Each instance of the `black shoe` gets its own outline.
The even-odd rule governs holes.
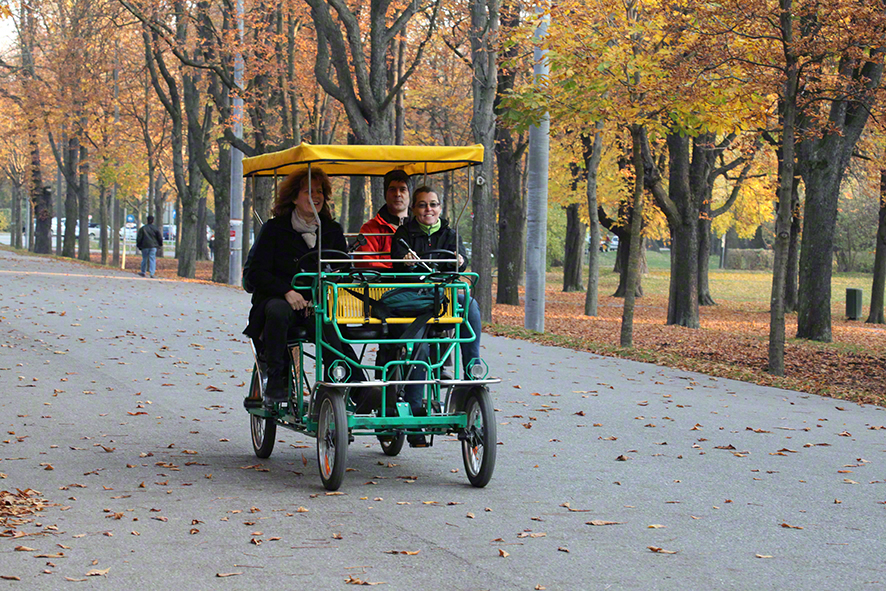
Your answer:
[[[429,447],[427,439],[425,435],[421,434],[411,434],[407,436],[407,440],[411,448],[422,448]]]
[[[267,387],[264,396],[265,405],[272,405],[277,403],[284,402],[288,399],[289,394],[285,378],[271,377],[268,380]]]

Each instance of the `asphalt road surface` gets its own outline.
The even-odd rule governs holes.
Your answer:
[[[882,409],[484,335],[484,357],[503,382],[493,389],[500,441],[495,475],[486,489],[472,489],[465,477],[457,440],[439,437],[431,449],[406,449],[395,459],[383,455],[376,441],[360,437],[348,449],[348,472],[339,494],[327,494],[319,480],[314,439],[281,429],[273,456],[265,461],[253,456],[243,399],[251,373],[251,353],[242,333],[250,296],[228,286],[141,278],[116,271],[0,251],[0,491],[40,491],[13,506],[1,503],[0,588],[55,589],[347,589],[349,584],[383,584],[382,589],[510,590],[559,589],[885,589],[886,415]]]

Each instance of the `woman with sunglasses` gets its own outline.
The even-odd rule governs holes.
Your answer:
[[[392,238],[391,255],[392,260],[422,258],[423,253],[434,250],[444,250],[457,253],[458,265],[454,263],[437,263],[439,271],[456,271],[463,272],[467,266],[466,252],[454,229],[450,227],[447,220],[441,217],[442,205],[436,193],[431,187],[421,186],[414,191],[411,205],[413,218],[397,230]],[[472,297],[468,309],[467,320],[476,335],[475,341],[461,344],[462,362],[466,377],[470,375],[469,369],[473,361],[480,359],[480,336],[482,328],[480,312],[476,299]],[[406,385],[404,392],[404,400],[409,402],[414,414],[421,413],[423,384]],[[414,272],[425,268],[412,262],[402,263],[394,262],[393,266],[394,272]],[[414,447],[422,445],[425,436],[410,436],[410,444]],[[420,380],[424,378],[423,372],[415,369],[412,373],[412,379]],[[464,295],[459,295],[459,303],[464,306]],[[441,259],[439,254],[434,256]]]

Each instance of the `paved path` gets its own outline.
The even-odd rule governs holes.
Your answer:
[[[134,275],[0,251],[0,490],[37,489],[51,505],[20,525],[5,521],[1,530],[30,534],[20,538],[0,537],[0,577],[20,577],[20,582],[0,580],[0,588],[203,589],[344,588],[349,577],[395,589],[885,589],[886,414],[882,409],[484,335],[484,356],[503,382],[494,392],[500,443],[496,473],[487,489],[467,485],[456,440],[438,440],[433,447],[386,458],[374,441],[359,438],[350,448],[343,494],[325,495],[317,473],[313,439],[279,430],[276,450],[268,461],[253,457],[242,399],[252,363],[242,334],[249,296],[226,286],[138,278]]]

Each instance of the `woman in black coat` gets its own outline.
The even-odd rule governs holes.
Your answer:
[[[254,288],[248,326],[243,333],[258,343],[268,365],[268,382],[265,394],[266,403],[285,401],[288,395],[287,376],[288,351],[286,345],[288,336],[293,328],[303,326],[313,333],[314,320],[306,313],[312,304],[310,290],[294,290],[291,285],[293,276],[298,272],[317,269],[317,258],[309,258],[304,264],[307,268],[299,268],[298,261],[306,254],[317,251],[319,241],[323,249],[348,250],[341,226],[332,219],[328,202],[332,187],[326,174],[319,169],[313,168],[309,178],[307,169],[292,173],[280,184],[272,211],[273,218],[263,225],[258,235],[245,281]],[[315,208],[322,223],[318,224],[314,212]]]

